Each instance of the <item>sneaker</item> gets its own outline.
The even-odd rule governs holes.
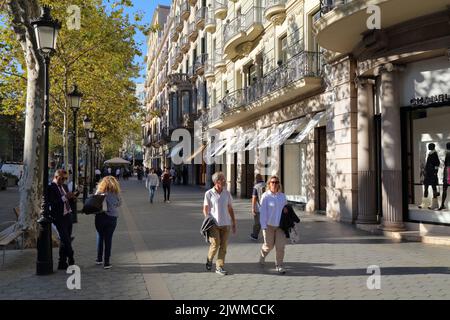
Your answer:
[[[112,266],[109,262],[105,262],[104,267],[104,269],[111,269],[112,267]]]
[[[280,274],[285,274],[285,272],[286,272],[284,268],[280,266],[276,266],[276,271]]]
[[[262,266],[266,265],[265,264],[265,257],[261,255],[260,254],[259,260],[259,264]]]
[[[249,236],[251,240],[256,241],[258,240],[258,238],[253,236],[251,233],[250,236]]]
[[[207,259],[205,266],[207,271],[210,271],[212,268],[212,261],[211,261]]]
[[[95,265],[99,265],[103,264],[103,263],[102,259],[96,259],[95,263],[97,264]]]
[[[225,271],[222,267],[218,267],[215,272],[220,275],[226,275],[228,274],[227,271]]]

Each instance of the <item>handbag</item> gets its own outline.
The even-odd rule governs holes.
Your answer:
[[[104,213],[103,208],[103,203],[105,198],[105,194],[95,194],[86,199],[86,200],[83,207],[82,212],[86,214],[95,214]]]

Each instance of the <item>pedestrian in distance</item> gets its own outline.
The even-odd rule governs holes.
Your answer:
[[[258,240],[261,228],[260,219],[260,214],[261,198],[266,190],[266,184],[263,179],[262,175],[258,173],[255,177],[255,184],[253,188],[252,199],[252,213],[254,221],[252,232],[250,235],[250,239],[256,241]]]
[[[164,202],[170,203],[170,192],[172,177],[170,173],[168,168],[165,168],[165,169],[162,175],[161,176],[161,180],[163,188],[164,194]]]
[[[281,192],[281,187],[279,178],[277,176],[273,176],[268,180],[267,191],[262,196],[260,210],[260,221],[263,231],[264,243],[261,249],[259,263],[263,266],[265,263],[265,258],[274,247],[275,245],[276,255],[276,271],[280,274],[284,274],[285,272],[283,265],[285,251],[285,247],[287,240],[285,233],[280,227],[280,223],[282,212],[288,212],[285,206],[287,204],[287,200],[285,194]]]
[[[48,204],[52,220],[57,229],[60,241],[59,255],[58,270],[65,270],[70,265],[74,265],[74,252],[71,244],[72,226],[72,210],[70,202],[78,196],[78,193],[69,192],[67,185],[64,183],[68,178],[66,170],[60,169],[55,171],[53,180],[48,189]]]
[[[119,180],[121,176],[121,168],[117,168],[116,171],[115,175],[116,174],[117,181],[118,180]]]
[[[210,216],[214,219],[215,225],[210,228],[209,233],[210,246],[207,257],[206,266],[207,271],[211,270],[213,259],[218,251],[218,256],[216,262],[216,273],[220,275],[226,275],[227,272],[224,268],[225,258],[227,250],[230,227],[234,235],[236,232],[236,223],[234,211],[232,205],[232,198],[230,193],[226,188],[226,182],[224,174],[220,172],[213,173],[212,180],[215,186],[206,192],[204,197],[203,212],[205,218]]]
[[[98,185],[96,193],[105,195],[106,211],[95,215],[95,226],[98,233],[97,244],[97,255],[96,264],[99,265],[103,264],[105,270],[111,268],[110,260],[113,234],[116,227],[119,214],[118,208],[121,206],[120,187],[118,180],[114,177],[108,176],[102,179]]]
[[[159,185],[159,179],[154,170],[153,167],[147,175],[145,185],[146,183],[146,188],[148,189],[149,193],[149,199],[150,203],[153,203],[154,196],[157,189]]]

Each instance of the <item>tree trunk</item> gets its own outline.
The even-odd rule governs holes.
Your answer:
[[[13,28],[20,43],[24,53],[27,71],[27,90],[24,145],[23,162],[24,166],[23,171],[23,176],[19,184],[20,196],[20,210],[19,223],[21,227],[27,229],[26,247],[31,247],[35,246],[38,233],[37,219],[40,215],[42,198],[42,160],[42,122],[43,100],[44,74],[43,61],[37,51],[36,40],[30,23],[31,19],[39,16],[39,7],[36,0],[8,0],[7,5],[8,14],[13,18]]]

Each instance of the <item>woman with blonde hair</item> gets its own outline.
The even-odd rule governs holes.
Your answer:
[[[285,194],[281,192],[281,187],[279,178],[276,176],[271,176],[267,184],[267,191],[261,196],[260,215],[260,222],[263,233],[264,243],[260,252],[260,264],[264,266],[265,258],[274,247],[276,251],[276,271],[280,274],[284,274],[285,270],[283,266],[284,255],[286,242],[286,236],[284,231],[280,227],[280,222],[283,211],[288,211],[285,207],[287,200]]]
[[[105,176],[99,183],[97,189],[96,194],[105,194],[106,209],[104,213],[95,214],[95,226],[98,233],[97,244],[97,257],[96,264],[100,265],[103,263],[105,269],[111,269],[110,259],[113,233],[116,227],[119,213],[118,207],[122,206],[121,205],[120,191],[121,192],[119,183],[115,177],[111,176]],[[103,251],[104,253],[104,261],[103,258]]]

